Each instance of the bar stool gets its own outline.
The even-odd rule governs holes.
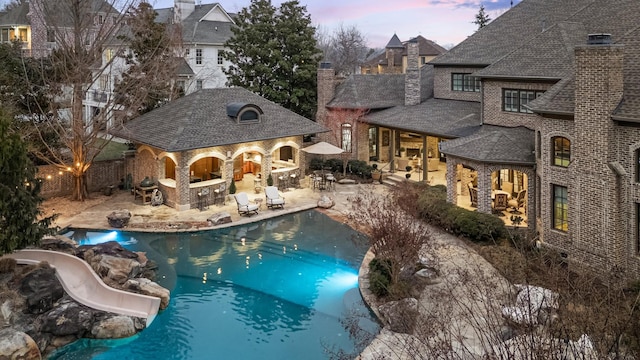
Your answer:
[[[214,190],[214,201],[212,201],[216,204],[220,204],[224,205],[226,202],[226,184],[222,183],[218,188]]]
[[[299,188],[299,178],[297,174],[296,173],[292,173],[291,175],[290,173],[290,186],[294,188]]]
[[[326,173],[325,179],[327,183],[327,186],[329,189],[333,189],[333,185],[336,180],[333,174],[332,173],[328,173],[327,175]]]
[[[278,178],[278,187],[279,189],[284,191],[285,190],[288,188],[288,177],[284,175],[280,175]]]
[[[208,188],[203,188],[202,190],[198,192],[198,209],[201,211],[208,209],[209,205],[209,199],[210,189]]]

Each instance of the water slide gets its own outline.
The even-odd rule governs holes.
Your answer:
[[[3,256],[13,258],[20,264],[35,264],[45,261],[55,268],[57,276],[66,292],[76,301],[94,309],[130,316],[145,318],[147,326],[152,322],[158,312],[160,299],[156,297],[133,293],[113,288],[106,285],[85,261],[75,256],[55,251],[30,249],[23,249]]]

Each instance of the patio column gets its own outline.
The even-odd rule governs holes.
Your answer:
[[[478,173],[478,211],[485,213],[491,213],[492,210],[491,205],[491,169],[487,168],[484,164],[477,169]]]
[[[421,159],[421,164],[422,178],[425,183],[428,183],[428,170],[427,165],[428,167],[427,144],[427,139],[426,135],[421,136],[422,140]]]
[[[183,153],[176,154],[177,161],[176,168],[175,173],[176,171],[176,209],[180,211],[186,210],[190,209],[189,187],[190,179],[189,167],[186,163],[185,157]]]
[[[395,150],[397,145],[395,141],[396,137],[396,131],[398,130],[392,129],[391,132],[390,136],[389,157],[389,163],[390,167],[389,172],[394,173],[395,171]]]
[[[447,202],[457,205],[457,162],[452,158],[448,158],[446,164],[446,178],[447,198]]]

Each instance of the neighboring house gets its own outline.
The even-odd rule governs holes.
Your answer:
[[[401,42],[395,33],[386,46],[384,52],[365,62],[361,67],[361,74],[396,74],[405,73],[407,68],[408,42]],[[408,41],[413,42],[417,41],[418,47],[419,64],[424,65],[439,55],[445,53],[447,50],[434,42],[420,35]]]
[[[232,14],[227,13],[220,3],[196,5],[194,0],[175,0],[174,8],[156,9],[158,14],[157,21],[178,24],[182,27],[182,53],[193,73],[189,78],[184,79],[183,87],[186,94],[202,89],[226,87],[227,78],[223,71],[229,66],[229,62],[222,57],[222,53],[225,49],[224,44],[233,34],[230,28],[235,25]]]
[[[179,210],[197,208],[203,194],[217,194],[226,195],[232,181],[241,182],[248,179],[251,185],[256,181],[263,188],[266,184],[266,180],[270,174],[277,181],[280,177],[288,179],[295,174],[298,179],[304,175],[305,159],[300,152],[304,135],[325,132],[325,128],[316,123],[242,88],[218,88],[201,90],[177,99],[166,105],[143,115],[114,130],[114,134],[138,145],[133,180],[136,185],[146,177],[153,179],[164,196],[166,204]]]
[[[405,103],[372,107],[370,99],[345,97],[344,90],[364,80],[355,76],[341,82],[332,92],[326,89],[319,105],[319,113],[332,111],[337,106],[366,108],[369,112],[359,123],[357,133],[361,146],[355,148],[353,156],[362,159],[379,156],[391,161],[399,159],[398,146],[409,143],[413,133],[433,155],[446,154],[447,201],[462,205],[469,193],[469,185],[477,191],[477,211],[490,213],[492,192],[507,190],[514,197],[523,190],[524,200],[520,209],[528,227],[542,245],[556,249],[569,261],[582,263],[604,272],[622,268],[634,277],[640,273],[640,102],[640,2],[627,0],[575,0],[571,1],[523,0],[448,52],[433,60],[418,73],[423,76],[430,71],[433,78],[433,97],[415,102],[408,100],[414,75],[407,73],[404,87],[382,85],[369,91],[390,102],[398,102],[405,94]],[[319,89],[335,86],[329,69],[319,69]],[[390,152],[382,145],[389,143]]]
[[[188,94],[200,89],[225,87],[227,78],[223,71],[229,64],[222,56],[225,42],[232,36],[231,27],[234,23],[232,18],[219,3],[196,5],[194,0],[175,0],[174,8],[155,9],[157,14],[156,21],[176,26],[181,32],[180,43],[176,44],[176,54],[184,59],[179,60],[175,76],[173,80],[175,86],[181,89],[181,93]],[[96,81],[91,84],[84,102],[85,108],[85,118],[90,119],[100,113],[106,107],[111,106],[113,91],[115,83],[122,73],[128,69],[123,59],[112,60],[119,52],[127,51],[127,45],[118,39],[114,39],[106,45],[101,63],[96,66],[95,75]]]
[[[9,42],[17,40],[22,43],[23,55],[28,56],[39,57],[48,56],[62,38],[71,34],[69,19],[65,18],[67,11],[61,9],[59,15],[54,24],[46,22],[54,18],[52,14],[43,14],[44,0],[21,1],[8,11],[0,13],[0,42]],[[94,36],[98,33],[103,24],[116,21],[117,17],[120,16],[119,12],[107,2],[102,0],[91,0],[86,3],[92,8],[88,11],[93,15],[94,28],[89,30],[94,32]],[[51,2],[46,5],[47,9],[55,7],[55,3]],[[91,35],[86,37],[91,40]]]

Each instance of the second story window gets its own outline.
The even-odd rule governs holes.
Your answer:
[[[553,140],[554,150],[553,165],[563,167],[568,167],[570,163],[570,140],[566,138],[562,137],[554,137]]]
[[[219,65],[223,65],[223,61],[224,61],[223,57],[222,52],[218,51],[217,58],[217,64]]]
[[[455,91],[476,92],[480,92],[480,78],[471,75],[466,73],[452,73],[452,90]]]
[[[196,90],[199,90],[203,88],[203,81],[201,80],[196,80]]]
[[[534,100],[545,92],[542,91],[528,90],[503,89],[503,110],[508,112],[531,113],[533,112],[524,106]]]
[[[105,60],[107,63],[111,61],[113,59],[114,55],[114,50],[112,49],[106,49],[105,52]]]
[[[203,54],[202,53],[202,49],[196,49],[195,61],[197,65],[201,65],[202,63]]]
[[[99,84],[100,90],[107,91],[105,90],[109,90],[109,75],[105,74],[101,74],[99,78]]]

